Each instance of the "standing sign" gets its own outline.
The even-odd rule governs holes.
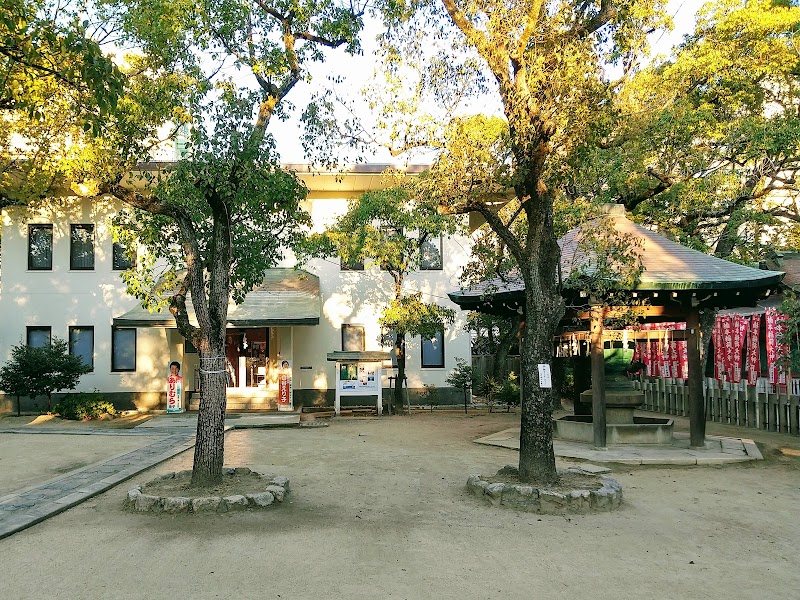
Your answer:
[[[292,378],[292,373],[290,361],[286,360],[282,360],[280,366],[278,381],[279,385],[278,406],[278,411],[293,411]]]
[[[167,413],[179,413],[183,412],[182,403],[182,376],[170,374],[167,380]]]

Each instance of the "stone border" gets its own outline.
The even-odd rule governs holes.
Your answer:
[[[532,485],[517,483],[491,483],[481,478],[479,474],[469,476],[466,486],[469,493],[487,500],[493,506],[502,506],[518,510],[543,514],[577,514],[609,511],[621,507],[623,497],[621,483],[609,477],[598,476],[601,486],[598,490],[577,489],[567,492],[559,492],[546,488],[537,488]],[[518,475],[518,469],[512,465],[507,465],[497,472],[498,477]],[[558,472],[562,474],[578,474],[590,476],[595,475],[576,467],[571,467]]]
[[[283,476],[266,475],[245,467],[223,468],[223,476],[254,474],[260,476],[267,484],[263,491],[226,496],[177,497],[149,495],[142,492],[143,483],[129,490],[123,505],[125,509],[135,512],[164,513],[224,513],[229,511],[253,509],[264,509],[276,502],[281,504],[289,492],[289,479]],[[153,482],[191,475],[191,469],[177,472],[171,472],[152,480]]]

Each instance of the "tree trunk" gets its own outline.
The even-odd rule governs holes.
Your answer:
[[[192,480],[192,486],[202,487],[209,486],[221,481],[224,458],[224,424],[226,408],[227,372],[225,363],[224,336],[207,352],[199,351],[200,366],[201,397],[198,418]]]
[[[558,258],[558,248],[554,241],[551,246],[544,239],[540,261],[531,261],[526,265],[520,265],[520,269],[524,272],[526,281],[525,299],[526,303],[525,323],[523,333],[521,359],[522,391],[519,473],[521,481],[544,484],[556,482],[558,478],[553,447],[552,409],[554,389],[540,386],[539,365],[552,366],[552,342],[556,327],[563,312],[563,303],[557,289],[556,266]]]
[[[395,348],[397,364],[397,377],[394,383],[393,398],[393,406],[396,414],[402,414],[404,403],[403,399],[402,388],[406,375],[406,356],[405,333],[396,333],[395,342]]]

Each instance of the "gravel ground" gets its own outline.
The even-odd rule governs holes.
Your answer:
[[[617,512],[574,517],[544,516],[492,508],[465,494],[464,486],[469,473],[489,474],[518,459],[515,451],[472,444],[473,439],[516,425],[519,416],[502,414],[473,416],[415,414],[411,417],[336,420],[327,428],[230,431],[226,438],[226,465],[262,467],[291,478],[291,497],[275,510],[217,515],[146,515],[123,512],[121,505],[127,489],[160,473],[190,467],[190,451],[88,502],[0,542],[3,561],[2,598],[106,598],[413,599],[513,599],[589,597],[593,599],[797,599],[800,586],[800,519],[800,458],[780,455],[782,445],[800,446],[798,437],[766,434],[765,462],[719,467],[612,467],[625,492],[625,506]],[[61,454],[66,436],[38,436],[39,458]],[[760,433],[735,430],[750,438]]]

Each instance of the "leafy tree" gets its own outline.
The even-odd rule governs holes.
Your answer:
[[[563,176],[564,159],[590,134],[590,127],[599,117],[612,84],[606,78],[604,65],[613,60],[629,68],[646,44],[646,35],[665,20],[659,1],[603,0],[596,2],[562,0],[552,3],[444,0],[416,5],[413,13],[402,3],[388,3],[387,18],[396,29],[412,27],[417,32],[453,27],[460,32],[462,44],[478,53],[497,88],[509,130],[504,160],[484,160],[491,149],[482,144],[479,130],[464,131],[442,152],[432,170],[431,180],[442,182],[434,198],[454,213],[479,212],[512,255],[525,285],[525,326],[521,359],[523,393],[519,470],[522,481],[552,482],[557,479],[552,443],[552,390],[539,385],[537,364],[550,364],[552,337],[565,308],[560,295],[558,272],[559,252],[555,232],[553,204],[566,185]],[[506,219],[499,215],[490,201],[498,195],[498,185],[506,196],[510,187],[521,208]],[[517,237],[513,232],[517,216],[525,214],[524,235]]]
[[[59,391],[75,389],[81,376],[91,371],[91,366],[84,364],[79,356],[69,354],[67,341],[54,337],[49,345],[38,347],[32,347],[22,343],[12,347],[10,360],[0,370],[0,390],[17,397],[19,415],[19,398],[24,395],[33,398],[45,394],[48,399],[48,413],[52,408],[52,394]]]
[[[406,361],[405,343],[408,335],[432,338],[454,322],[455,312],[449,308],[423,301],[421,292],[406,289],[408,275],[419,268],[424,260],[443,260],[432,242],[444,234],[456,232],[457,223],[454,218],[440,213],[436,204],[415,193],[415,182],[404,185],[366,193],[351,203],[348,211],[323,233],[310,236],[306,251],[309,255],[326,256],[339,255],[343,263],[364,263],[377,265],[391,277],[392,285],[389,304],[382,313],[380,324],[385,331],[392,332],[398,368],[393,397],[393,403],[397,411],[402,410],[402,384],[405,379]]]
[[[165,302],[161,292],[172,292],[167,302],[182,335],[198,348],[201,364],[202,391],[192,485],[213,484],[221,479],[224,454],[225,374],[225,329],[229,300],[239,302],[263,277],[265,270],[280,260],[283,249],[294,244],[308,218],[298,206],[307,191],[293,174],[282,172],[267,127],[273,117],[285,115],[283,101],[296,84],[307,76],[308,63],[324,60],[322,49],[342,47],[356,53],[363,11],[352,4],[328,0],[321,2],[275,2],[159,3],[119,0],[109,9],[130,42],[139,47],[160,71],[180,73],[196,83],[186,103],[174,105],[177,115],[187,115],[193,121],[191,159],[180,161],[168,176],[151,179],[147,194],[113,183],[105,187],[137,210],[119,217],[120,237],[143,244],[149,252],[138,269],[126,274],[129,290],[151,307]],[[198,324],[195,328],[189,321],[185,302],[190,294]],[[248,75],[250,82],[229,71],[230,64]]]
[[[800,58],[795,40],[800,22],[800,9],[795,3],[771,0],[717,0],[706,5],[699,14],[695,31],[666,59],[643,69],[627,80],[610,100],[614,107],[573,154],[568,178],[572,197],[591,197],[624,203],[637,219],[654,225],[682,243],[717,256],[743,262],[761,261],[777,246],[795,246],[800,232],[796,181],[800,164],[800,123],[796,103]]]
[[[464,405],[465,415],[468,411],[468,392],[472,387],[473,370],[470,364],[462,358],[456,358],[456,366],[446,378],[446,383],[457,389],[462,389],[464,396]]]

